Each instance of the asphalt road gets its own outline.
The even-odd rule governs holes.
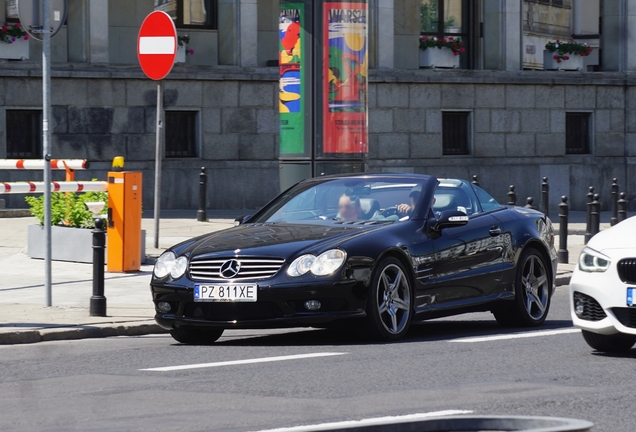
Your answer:
[[[547,323],[538,330],[504,330],[487,314],[474,314],[428,322],[413,329],[406,340],[391,344],[369,344],[332,331],[314,330],[252,331],[228,332],[216,345],[207,347],[178,345],[168,336],[123,337],[0,347],[0,430],[56,431],[195,430],[258,430],[339,421],[446,411],[470,413],[477,415],[533,415],[581,418],[596,423],[595,431],[636,431],[636,400],[635,367],[636,349],[624,357],[593,354],[569,320],[566,287],[559,287]],[[173,369],[142,370],[169,367]]]

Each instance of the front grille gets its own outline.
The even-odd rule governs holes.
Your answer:
[[[273,277],[280,269],[286,260],[279,258],[260,257],[244,258],[240,257],[234,258],[225,258],[201,259],[194,258],[190,263],[190,275],[193,280],[206,281],[227,281],[261,280]],[[234,277],[223,277],[221,274],[221,266],[231,260],[237,261],[240,265],[238,272]]]
[[[632,328],[636,328],[636,308],[612,308],[611,310],[622,325]]]
[[[620,260],[617,264],[617,268],[618,274],[621,280],[625,283],[636,284],[636,258],[629,258]]]
[[[223,303],[186,303],[184,310],[184,316],[187,318],[201,319],[209,321],[250,321],[271,319],[283,317],[283,312],[276,304],[268,302],[242,303],[235,303],[225,302]]]
[[[593,298],[587,295],[583,294],[579,292],[574,292],[573,295],[574,303],[575,307],[582,304],[583,306],[583,312],[581,315],[577,314],[579,318],[590,321],[600,321],[606,318],[606,314],[598,302]]]

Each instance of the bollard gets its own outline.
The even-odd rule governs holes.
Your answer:
[[[561,196],[561,202],[559,205],[559,239],[558,262],[561,263],[569,263],[569,253],[567,247],[568,228],[569,206],[567,202],[568,200],[567,196]]]
[[[517,195],[515,191],[515,187],[514,185],[510,185],[509,188],[509,192],[507,193],[508,199],[508,205],[516,206],[517,199]]]
[[[202,222],[207,221],[207,214],[206,209],[207,205],[206,201],[207,185],[207,176],[205,167],[202,167],[199,176],[199,208],[197,212],[197,221]]]
[[[610,224],[612,227],[618,223],[618,201],[619,187],[617,178],[613,178],[613,181],[611,187],[611,198],[612,202]]]
[[[586,210],[586,230],[584,238],[584,242],[586,245],[591,237],[591,218],[592,204],[594,193],[594,187],[590,186],[586,195],[587,199]]]
[[[472,177],[473,181],[472,179],[472,184],[473,184],[479,187],[480,185],[478,180],[478,176],[477,175],[473,175]]]
[[[92,232],[93,236],[93,294],[90,299],[90,316],[106,317],[106,298],[104,295],[104,282],[105,248],[105,240],[104,219],[100,218],[95,218],[95,228]]]
[[[525,208],[536,210],[536,207],[532,204],[534,203],[534,199],[532,197],[528,197],[527,200],[527,204],[526,202]]]
[[[548,178],[543,176],[543,180],[541,186],[541,203],[542,211],[546,217],[548,217],[549,209],[549,187]]]
[[[600,230],[600,215],[601,207],[599,194],[594,194],[592,203],[591,204],[591,218],[590,216],[591,224],[591,230],[590,232],[591,236],[590,238],[597,234]]]
[[[617,203],[618,208],[617,217],[617,221],[618,223],[623,221],[628,218],[627,217],[627,209],[628,201],[626,200],[626,196],[625,192],[621,192],[619,195],[619,199]]]

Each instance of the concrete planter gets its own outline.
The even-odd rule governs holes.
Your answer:
[[[16,39],[13,43],[8,43],[0,42],[0,59],[25,60],[29,58],[29,40],[20,39]]]
[[[579,55],[569,55],[569,60],[561,60],[561,63],[559,63],[553,58],[555,54],[547,50],[544,50],[544,70],[554,70],[575,71],[579,71],[583,70],[584,66],[584,57]]]
[[[428,48],[424,50],[419,49],[419,63],[420,67],[437,68],[459,68],[460,60],[460,56],[455,56],[453,52],[448,48],[444,47],[442,48]]]
[[[186,63],[187,45],[185,44],[182,45],[177,45],[177,51],[176,56],[175,63]]]
[[[66,261],[84,263],[92,263],[93,256],[92,241],[92,229],[62,227],[60,226],[52,226],[52,260],[59,261]],[[27,255],[32,258],[44,259],[45,251],[45,236],[44,227],[39,225],[28,225]],[[141,263],[144,263],[146,259],[145,252],[145,244],[146,232],[142,229],[142,246]]]

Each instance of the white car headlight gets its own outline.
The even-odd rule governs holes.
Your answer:
[[[323,253],[317,257],[311,267],[311,272],[317,276],[324,276],[332,274],[340,268],[346,259],[346,254],[344,251],[337,249],[333,249]]]
[[[310,271],[314,262],[316,259],[315,255],[307,254],[299,257],[292,262],[287,270],[287,274],[292,277],[298,277],[303,275]]]
[[[608,257],[590,248],[585,247],[581,253],[579,260],[579,270],[586,272],[605,272],[609,268],[611,261]]]
[[[176,258],[176,255],[172,252],[166,252],[159,257],[154,267],[154,275],[158,278],[163,278],[170,274],[172,278],[176,279],[182,276],[187,269],[187,257],[182,257]]]

